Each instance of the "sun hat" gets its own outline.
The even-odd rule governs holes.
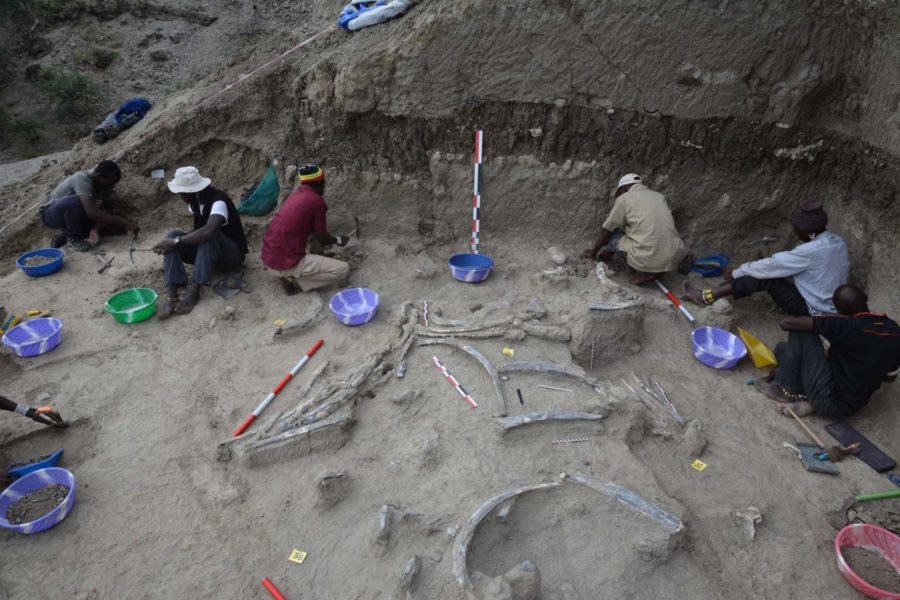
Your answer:
[[[305,184],[324,181],[325,177],[324,171],[318,165],[306,165],[300,168],[298,177],[301,184]]]
[[[802,204],[792,212],[789,219],[791,224],[797,229],[803,231],[817,231],[826,227],[828,221],[828,217],[820,202],[812,200]]]
[[[177,168],[173,179],[167,183],[168,189],[174,193],[196,193],[208,187],[211,183],[211,179],[201,176],[197,168],[192,166]]]
[[[641,176],[635,173],[630,173],[621,177],[618,183],[618,187],[621,187],[641,182]]]

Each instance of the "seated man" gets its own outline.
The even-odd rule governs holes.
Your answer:
[[[333,236],[327,231],[326,218],[327,207],[324,201],[325,176],[321,168],[314,165],[306,165],[299,170],[300,187],[289,195],[272,219],[264,235],[261,259],[268,270],[279,277],[283,288],[288,295],[293,295],[301,291],[308,291],[335,282],[343,281],[349,275],[349,266],[346,262],[323,256],[307,253],[307,242],[311,233],[315,233],[316,239],[323,245],[333,245],[344,246],[350,240],[345,236]]]
[[[166,238],[153,247],[153,251],[164,256],[164,275],[167,297],[159,316],[162,320],[174,314],[188,314],[200,299],[200,286],[211,286],[214,270],[226,271],[235,270],[241,267],[249,250],[240,216],[228,195],[223,191],[213,187],[209,178],[202,177],[194,166],[178,168],[174,177],[168,184],[170,191],[179,194],[193,216],[193,229],[189,234],[179,230],[170,231]],[[189,285],[184,262],[194,265]],[[186,285],[188,290],[179,302],[179,290]]]
[[[631,283],[637,284],[654,279],[658,275],[678,268],[686,254],[685,246],[676,229],[673,217],[663,195],[651,190],[641,183],[641,177],[636,174],[627,174],[619,180],[615,202],[592,247],[581,254],[581,258],[608,261],[618,252],[624,255],[629,266],[637,272]]]
[[[894,381],[900,366],[900,325],[884,315],[869,312],[866,295],[856,286],[844,285],[837,288],[833,296],[833,303],[840,314],[832,315],[789,317],[781,321],[781,328],[790,332],[788,342],[777,344],[775,352],[778,364],[773,382],[760,384],[760,390],[768,396],[792,408],[799,417],[815,413],[827,417],[839,419],[847,418],[865,405],[883,381]],[[820,335],[829,340],[831,345],[827,356],[819,337]],[[779,412],[788,413],[781,407]]]
[[[733,280],[713,289],[698,290],[685,286],[686,296],[694,302],[703,306],[712,304],[716,299],[730,295],[739,299],[760,291],[767,291],[775,303],[787,314],[793,316],[804,316],[820,313],[833,315],[836,311],[832,301],[832,295],[837,287],[847,283],[849,270],[849,259],[846,244],[840,236],[825,229],[829,218],[819,202],[809,201],[794,210],[789,218],[796,236],[803,242],[791,251],[779,252],[768,258],[745,263],[725,276]]]
[[[51,240],[51,246],[55,248],[63,247],[67,242],[73,250],[81,252],[88,251],[99,243],[101,233],[107,235],[123,235],[125,231],[138,232],[137,225],[108,212],[111,202],[111,192],[122,176],[119,167],[113,161],[103,161],[92,170],[78,171],[61,182],[54,190],[48,199],[39,209],[41,221],[46,227],[63,230]],[[97,205],[102,203],[107,210],[102,210]]]

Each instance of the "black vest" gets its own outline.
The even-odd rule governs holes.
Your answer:
[[[246,255],[249,251],[240,216],[228,195],[223,191],[210,186],[210,199],[205,203],[202,212],[198,201],[190,204],[193,215],[194,229],[195,231],[206,225],[209,219],[214,202],[222,201],[226,204],[228,212],[228,222],[221,229],[224,234],[238,245],[242,253]]]

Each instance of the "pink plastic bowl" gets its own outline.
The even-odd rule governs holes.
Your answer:
[[[838,567],[842,575],[853,588],[870,598],[878,600],[900,600],[900,593],[893,593],[877,588],[863,579],[850,568],[842,554],[842,547],[860,547],[879,555],[892,564],[894,568],[900,570],[900,536],[877,526],[866,524],[851,524],[840,530],[835,539],[835,549],[837,556]]]

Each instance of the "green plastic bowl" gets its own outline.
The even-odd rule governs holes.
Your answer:
[[[109,298],[105,305],[105,310],[113,315],[116,321],[120,323],[131,324],[143,321],[151,317],[156,311],[157,294],[154,290],[146,288],[132,288],[117,293]]]

